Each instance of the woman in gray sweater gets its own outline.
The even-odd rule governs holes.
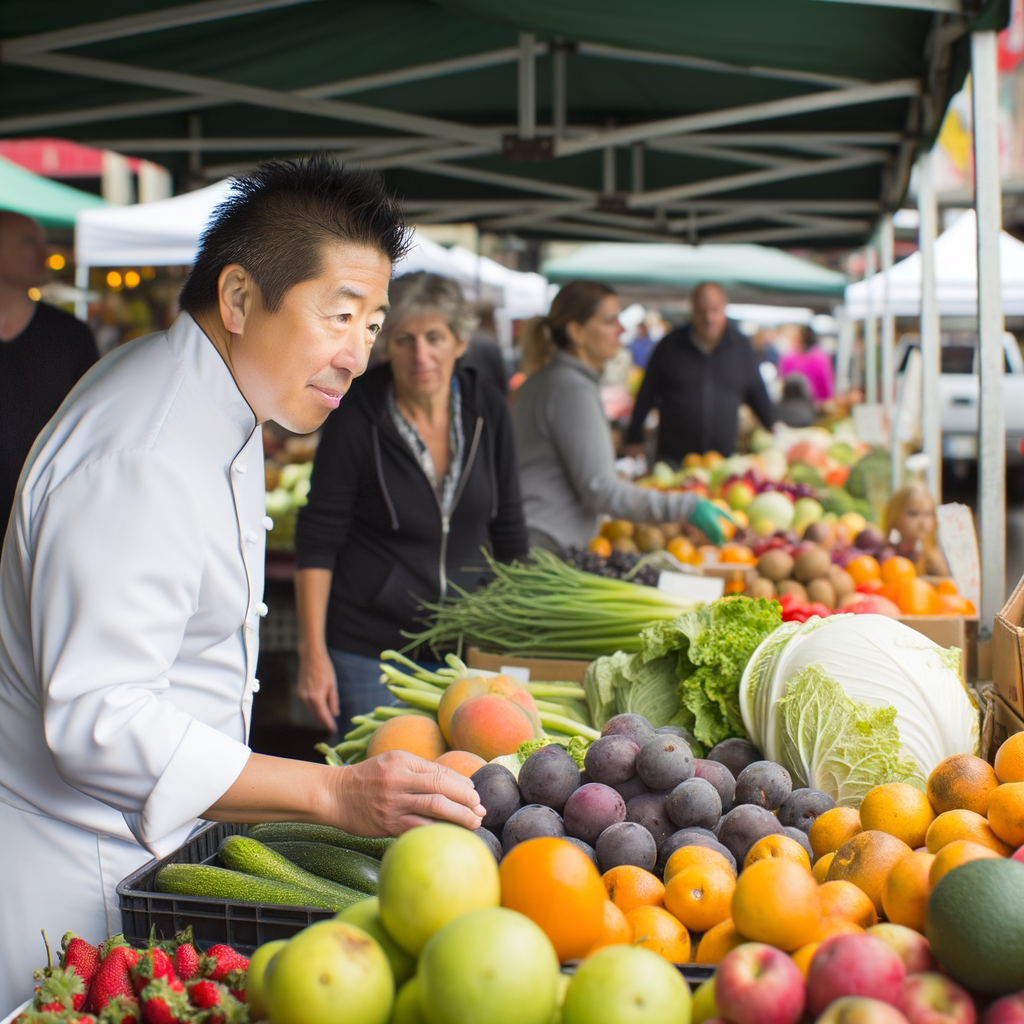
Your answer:
[[[669,493],[639,487],[620,479],[614,468],[615,455],[598,385],[605,365],[619,350],[621,304],[613,290],[595,282],[579,280],[566,284],[555,297],[548,316],[527,323],[522,340],[523,350],[538,363],[551,354],[545,365],[529,376],[518,392],[513,418],[523,504],[532,544],[564,554],[571,547],[584,547],[597,531],[600,516],[654,523],[689,520],[717,544],[723,539],[719,521],[722,514],[714,505],[693,493]]]

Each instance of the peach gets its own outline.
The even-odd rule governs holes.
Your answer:
[[[716,971],[714,987],[714,1001],[722,1016],[734,1024],[795,1024],[804,1012],[805,988],[801,972],[789,956],[774,947],[759,943],[746,943],[729,952],[722,960]]]
[[[812,1016],[817,1017],[835,1000],[848,996],[870,996],[896,1007],[900,1007],[903,983],[907,973],[904,963],[898,954],[882,940],[869,934],[845,934],[826,939],[812,958],[807,977],[807,1007]]]
[[[522,742],[536,738],[541,733],[540,722],[532,697],[525,691],[521,691],[530,703],[509,699],[494,693],[487,693],[472,697],[460,703],[450,719],[451,744],[458,749],[469,751],[489,761],[498,756],[514,753]]]
[[[890,946],[902,958],[908,974],[913,974],[935,970],[937,965],[929,944],[925,936],[908,927],[888,922],[883,922],[868,929],[867,934],[875,936]]]
[[[973,1000],[966,990],[951,979],[936,972],[923,972],[910,975],[904,981],[900,1008],[911,1024],[975,1024],[976,1012]]]
[[[843,997],[833,1002],[814,1024],[909,1024],[902,1013],[889,1004],[876,999],[863,997]]]
[[[465,701],[476,696],[491,693],[510,699],[522,701],[522,695],[529,698],[529,706],[536,712],[532,698],[528,693],[516,680],[504,675],[497,675],[492,677],[469,676],[451,683],[443,693],[437,711],[438,724],[447,742],[451,745],[450,722],[456,708]]]
[[[416,714],[408,714],[389,719],[382,723],[371,735],[367,749],[367,758],[373,757],[390,750],[403,750],[429,760],[433,760],[442,755],[446,749],[445,741],[435,721],[426,715]]]

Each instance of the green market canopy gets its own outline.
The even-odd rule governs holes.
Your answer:
[[[105,201],[99,197],[44,178],[24,169],[0,156],[0,210],[11,211],[32,217],[48,227],[74,227],[77,212],[83,209],[106,206]]]
[[[54,134],[162,161],[193,187],[270,158],[322,148],[385,172],[418,224],[472,220],[487,230],[546,236],[638,241],[729,241],[848,246],[866,238],[878,215],[901,202],[916,153],[934,137],[948,101],[967,73],[971,28],[1001,28],[1008,18],[1008,0],[553,0],[212,0],[184,5],[159,0],[40,0],[0,5],[0,135]]]

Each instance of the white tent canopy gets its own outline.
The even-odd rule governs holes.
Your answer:
[[[200,237],[215,207],[229,194],[230,180],[224,180],[208,187],[168,199],[139,205],[84,210],[76,217],[75,256],[77,267],[190,265],[193,261]],[[515,272],[490,259],[456,246],[449,250],[416,231],[410,252],[394,266],[394,276],[425,270],[457,280],[471,300],[483,300],[490,292],[509,320],[546,314],[550,301],[548,281],[540,274]]]
[[[973,209],[964,214],[936,240],[934,246],[938,311],[940,316],[976,316],[978,310],[976,217]],[[916,252],[885,272],[848,286],[845,291],[845,307],[848,318],[856,320],[889,314],[897,316],[919,316],[921,311],[921,252]],[[1003,315],[1024,316],[1024,244],[1004,231],[1000,234],[1000,257]],[[107,211],[89,211],[88,216]]]

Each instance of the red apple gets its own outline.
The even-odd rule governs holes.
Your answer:
[[[983,1024],[1024,1024],[1024,991],[1005,996],[990,1003],[983,1015]]]
[[[976,1012],[973,1000],[966,990],[949,978],[936,972],[924,972],[909,975],[904,982],[900,1008],[911,1024],[975,1024]]]
[[[935,970],[937,965],[927,940],[924,935],[906,926],[885,922],[868,928],[867,933],[880,939],[892,948],[902,958],[908,974],[912,974]]]
[[[764,944],[749,943],[738,947],[726,955],[718,966],[715,984],[715,1001],[721,1015],[733,1024],[795,1024],[802,1015],[805,1004],[805,989],[803,977],[790,957],[776,948]]]
[[[863,997],[843,997],[833,1002],[817,1020],[814,1024],[908,1024],[906,1018],[894,1006],[876,999]]]
[[[900,1007],[902,988],[907,972],[903,962],[897,953],[879,938],[866,934],[840,934],[823,941],[811,961],[807,977],[807,1005],[810,1013],[816,1018],[835,1000],[845,996],[867,996]]]
[[[1020,862],[1024,862],[1024,845],[1015,851],[1010,858]],[[1021,443],[1024,445],[1024,442]]]

